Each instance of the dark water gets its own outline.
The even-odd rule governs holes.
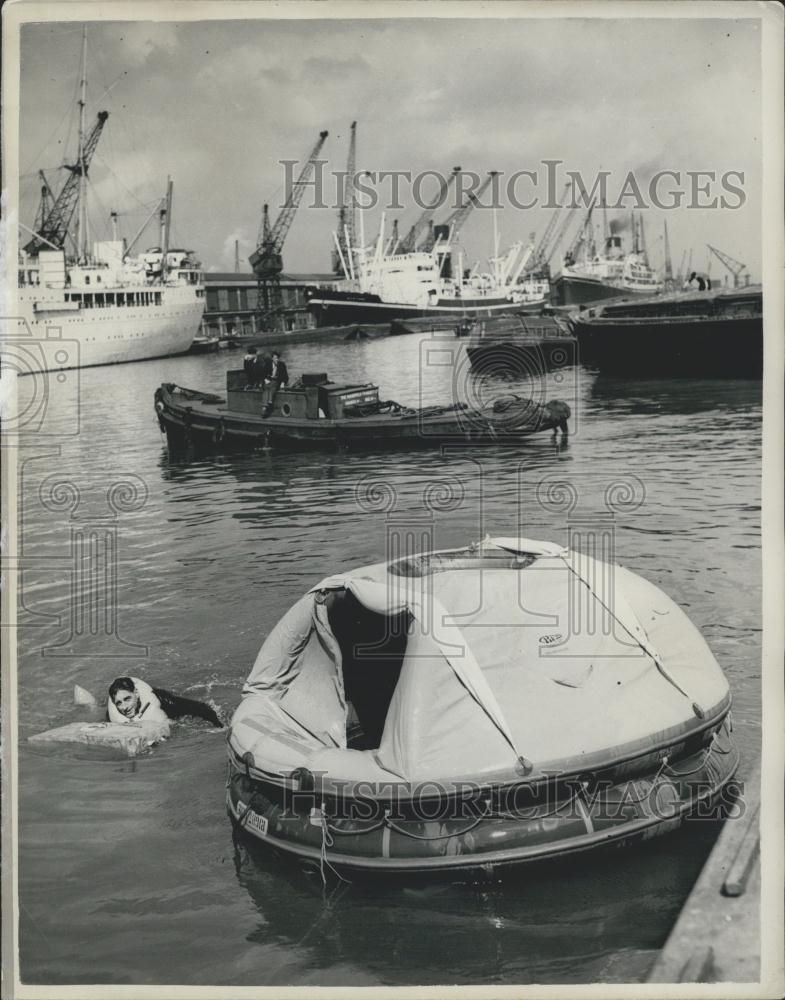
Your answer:
[[[742,776],[758,751],[760,710],[760,386],[743,382],[620,382],[577,369],[550,375],[545,396],[566,398],[574,409],[573,434],[565,447],[540,434],[515,448],[364,454],[255,455],[171,464],[153,415],[152,392],[162,380],[218,391],[238,356],[223,354],[83,371],[62,385],[51,383],[45,416],[52,443],[21,454],[23,579],[20,601],[20,947],[24,982],[371,985],[628,981],[643,979],[716,835],[716,824],[703,821],[634,849],[508,876],[499,882],[463,885],[322,884],[320,878],[235,843],[224,811],[225,749],[222,734],[180,725],[168,743],[133,761],[83,747],[33,748],[27,735],[90,715],[70,703],[75,682],[102,696],[114,675],[129,673],[232,709],[259,645],[280,615],[322,575],[382,559],[392,524],[420,526],[438,547],[456,546],[490,533],[568,541],[568,526],[613,528],[617,560],[662,587],[689,612],[727,672],[734,693],[734,727],[743,755]],[[380,382],[383,396],[410,403],[450,400],[455,368],[429,357],[430,338],[415,336],[360,343],[291,347],[289,371],[317,370]],[[84,622],[69,620],[72,587],[83,587],[76,551],[80,534],[118,540],[117,636],[101,633],[104,608],[112,603],[111,579]],[[126,479],[136,488],[116,489],[108,506],[107,488]]]

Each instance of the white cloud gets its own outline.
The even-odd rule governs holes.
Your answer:
[[[184,25],[102,24],[90,28],[93,48],[100,49],[98,91],[126,69],[126,75],[109,96],[115,102],[100,152],[134,192],[146,174],[155,194],[169,173],[175,180],[175,218],[187,245],[195,247],[206,262],[232,268],[234,237],[254,243],[263,201],[279,206],[284,177],[279,159],[303,157],[323,128],[331,133],[324,150],[330,169],[344,169],[350,120],[358,119],[358,167],[365,169],[449,170],[454,163],[475,171],[535,168],[543,158],[557,158],[588,175],[600,166],[622,176],[629,170],[661,164],[682,169],[745,169],[750,201],[744,210],[697,219],[694,212],[669,213],[669,227],[673,248],[709,241],[759,266],[760,83],[759,40],[754,23],[689,19],[644,21],[572,19],[481,21],[401,19],[388,21],[287,21],[203,22]],[[51,95],[72,95],[79,38],[33,28],[25,36],[27,58],[22,63],[22,161],[27,170],[63,111]],[[301,206],[284,247],[285,266],[296,271],[328,269],[334,213]],[[501,230],[512,239],[543,228],[551,212],[500,213]],[[463,231],[469,255],[488,253],[489,213],[476,213]],[[406,211],[387,213],[409,225],[417,211],[411,204]],[[368,232],[378,225],[379,210],[366,214]]]
[[[140,22],[117,25],[120,30],[119,43],[121,56],[128,65],[137,66],[146,63],[152,55],[159,52],[171,57],[179,46],[178,26],[165,22]]]

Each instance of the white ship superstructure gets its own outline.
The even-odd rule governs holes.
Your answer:
[[[465,268],[462,254],[455,251],[448,241],[438,239],[432,249],[401,252],[384,242],[384,217],[375,246],[354,246],[334,233],[336,253],[344,275],[330,291],[314,288],[306,290],[310,308],[320,325],[338,325],[356,322],[383,322],[396,318],[422,318],[435,317],[460,319],[498,314],[525,305],[544,302],[548,292],[547,284],[522,275],[533,249],[517,242],[504,254],[490,260],[488,271],[481,272],[478,266]]]
[[[187,351],[198,329],[204,307],[204,291],[200,266],[189,250],[168,249],[165,264],[162,248],[153,248],[138,257],[125,257],[123,241],[95,242],[90,258],[77,264],[68,262],[63,250],[42,250],[34,255],[21,254],[18,270],[18,315],[24,320],[33,339],[40,343],[62,341],[60,358],[52,351],[41,352],[42,369],[85,367],[167,356]]]
[[[609,236],[606,240],[605,253],[577,261],[569,254],[565,255],[561,273],[565,277],[572,277],[612,284],[630,291],[654,294],[662,289],[663,283],[648,263],[645,254],[638,251],[623,254],[620,236]]]
[[[609,227],[606,218],[604,226],[605,232],[602,249],[597,249],[591,220],[593,204],[589,209],[581,230],[564,256],[561,271],[554,280],[555,303],[561,305],[576,305],[605,298],[640,295],[656,295],[664,289],[664,282],[650,265],[645,247],[645,235],[642,217],[636,220],[634,213],[631,220],[632,250],[625,254],[621,236]]]
[[[168,183],[166,197],[156,207],[129,246],[116,236],[116,213],[112,213],[114,239],[89,243],[87,204],[88,168],[109,113],[101,110],[90,133],[85,130],[86,78],[86,37],[83,32],[77,156],[73,163],[63,165],[69,174],[56,196],[45,182],[35,228],[19,225],[30,237],[19,254],[16,315],[25,329],[17,332],[41,348],[27,353],[29,371],[103,365],[172,355],[187,351],[198,331],[205,303],[202,269],[192,251],[170,247],[172,183]],[[158,210],[161,245],[132,257],[131,250]]]

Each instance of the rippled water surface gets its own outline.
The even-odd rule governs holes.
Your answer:
[[[643,979],[716,835],[716,824],[701,822],[642,846],[475,885],[333,884],[236,843],[224,811],[225,745],[221,734],[179,724],[170,742],[133,761],[79,746],[45,748],[25,742],[35,732],[87,716],[71,703],[75,682],[102,696],[113,676],[127,672],[232,710],[255,654],[274,622],[309,586],[328,573],[383,559],[390,521],[429,524],[436,547],[457,546],[486,534],[515,534],[567,542],[569,524],[613,525],[617,560],[665,589],[700,627],[731,681],[743,776],[760,743],[760,385],[746,382],[629,382],[606,379],[579,368],[550,375],[545,396],[566,398],[573,408],[572,435],[565,446],[541,434],[514,447],[456,448],[449,452],[266,454],[171,462],[154,417],[151,394],[162,380],[220,392],[237,353],[84,370],[49,388],[45,418],[52,438],[20,455],[23,567],[20,601],[20,944],[23,980],[27,982],[364,985],[622,981]],[[333,378],[377,381],[384,395],[410,404],[450,401],[456,365],[437,363],[428,335],[359,342],[293,346],[286,355],[290,371],[328,371]],[[79,581],[78,538],[91,537],[117,540],[117,636],[92,635],[70,619],[72,585]]]

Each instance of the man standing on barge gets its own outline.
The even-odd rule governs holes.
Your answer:
[[[273,351],[264,379],[264,385],[267,396],[266,403],[262,415],[266,417],[272,413],[275,397],[279,388],[287,386],[288,380],[288,371],[285,362],[281,360],[280,355],[277,351]]]

